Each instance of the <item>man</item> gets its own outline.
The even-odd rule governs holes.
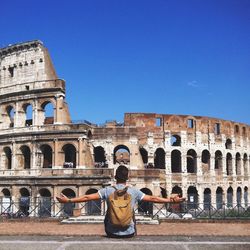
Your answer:
[[[180,198],[177,194],[172,196],[169,198],[164,198],[155,196],[147,195],[135,188],[131,187],[126,187],[126,182],[128,179],[128,175],[129,171],[127,167],[121,165],[117,168],[115,177],[116,181],[116,185],[106,187],[101,189],[96,193],[88,195],[84,195],[82,196],[69,199],[65,195],[61,194],[61,196],[55,198],[61,203],[66,203],[71,202],[75,203],[84,202],[102,199],[107,202],[108,210],[111,208],[110,201],[111,196],[116,190],[121,191],[125,190],[125,191],[131,198],[130,202],[131,202],[130,206],[132,210],[134,210],[135,204],[140,201],[149,202],[160,203],[181,202],[185,200],[185,198]],[[134,236],[136,232],[135,225],[135,221],[132,219],[128,226],[124,227],[114,226],[111,221],[110,217],[110,213],[107,212],[104,223],[105,225],[105,230],[108,237],[112,237],[125,238]]]

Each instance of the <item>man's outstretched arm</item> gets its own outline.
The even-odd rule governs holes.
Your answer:
[[[81,196],[73,198],[69,198],[66,196],[62,194],[58,197],[55,198],[61,203],[70,203],[68,202],[76,203],[85,202],[95,200],[99,200],[100,198],[98,191],[97,193],[86,195]]]
[[[170,198],[164,198],[156,196],[146,195],[145,195],[142,200],[147,202],[162,203],[170,203],[174,202],[175,203],[179,203],[185,201],[185,198],[181,197],[177,196],[179,195],[168,197]]]

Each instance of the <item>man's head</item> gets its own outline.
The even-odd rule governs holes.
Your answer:
[[[115,178],[117,182],[126,182],[128,179],[128,173],[129,171],[127,167],[123,165],[120,165],[117,169],[116,171]]]

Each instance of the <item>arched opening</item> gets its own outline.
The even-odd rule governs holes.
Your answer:
[[[183,211],[183,205],[185,204],[181,203],[171,203],[169,206],[169,211],[174,213],[178,213],[182,211]],[[183,193],[181,188],[180,187],[176,185],[176,187],[175,185],[172,189],[172,194],[179,194],[180,197],[182,197]]]
[[[231,139],[227,139],[225,145],[226,149],[231,150],[232,150],[232,143]]]
[[[241,203],[242,197],[242,190],[239,186],[237,189],[237,206],[241,206],[242,202]]]
[[[30,200],[30,192],[25,188],[21,188],[20,191],[20,195],[19,206],[20,216],[29,216]]]
[[[210,210],[211,206],[211,190],[208,188],[207,187],[204,191],[204,202],[203,200],[204,205],[204,209],[206,210]]]
[[[113,161],[115,165],[117,163],[120,164],[130,164],[130,152],[128,147],[124,145],[119,145],[114,148],[114,154],[113,152],[114,157]]]
[[[73,210],[75,206],[75,204],[73,203],[64,203],[63,205],[62,203],[63,209],[64,216],[65,216],[69,217],[73,215]],[[63,190],[62,193],[69,198],[73,198],[76,197],[76,196],[75,192],[71,189],[69,188],[67,188]]]
[[[64,162],[63,167],[66,168],[75,168],[76,166],[76,148],[71,144],[67,144],[65,145],[64,145],[62,149],[64,153]]]
[[[151,202],[140,201],[138,204],[138,212],[145,215],[152,215],[153,213],[153,203]],[[152,193],[150,189],[146,188],[142,188],[141,190],[144,194],[148,195],[152,195]]]
[[[165,169],[165,153],[164,149],[160,148],[159,148],[155,151],[154,158],[154,164],[155,168],[160,169]]]
[[[23,107],[23,108],[25,115],[25,126],[32,126],[33,122],[33,109],[31,104],[25,104]]]
[[[1,204],[0,209],[0,214],[7,214],[11,213],[12,208],[11,205],[11,194],[9,190],[10,189],[5,188],[3,189],[2,189],[1,193],[3,194],[1,195],[0,196],[0,200]]]
[[[239,134],[239,125],[235,125],[235,134]]]
[[[4,197],[11,197],[11,194],[9,189],[5,188],[1,191]]]
[[[172,173],[181,173],[182,171],[181,153],[179,150],[173,150],[171,153],[171,169]]]
[[[246,185],[244,188],[244,202],[246,209],[248,206],[248,188]]]
[[[21,160],[20,165],[21,163],[22,168],[26,169],[30,169],[31,167],[31,152],[28,146],[21,146],[20,150],[22,155],[21,156]]]
[[[51,193],[48,189],[44,188],[43,188],[39,190],[40,197],[39,198],[39,202],[38,213],[39,217],[50,217],[51,215],[51,209],[52,205],[51,200]]]
[[[196,152],[192,149],[190,150],[188,150],[187,155],[187,172],[190,173],[197,173],[197,156]]]
[[[248,167],[247,169],[248,163],[247,154],[245,153],[243,157],[243,162],[244,176],[248,176]]]
[[[8,117],[8,121],[10,129],[12,127],[14,127],[14,119],[15,111],[13,107],[12,106],[8,106],[6,109],[6,110]]]
[[[86,205],[86,207],[87,211],[86,211],[88,215],[100,215],[101,213],[101,200],[96,200],[92,201],[88,201]],[[94,189],[89,189],[86,193],[86,195],[93,194],[98,192],[98,190]]]
[[[4,168],[7,169],[12,169],[12,152],[10,148],[9,147],[5,147],[3,151],[4,151]]]
[[[42,107],[43,112],[44,116],[44,124],[53,124],[54,122],[54,107],[52,103],[50,102],[47,102],[43,103],[41,107]]]
[[[241,175],[241,155],[238,153],[236,153],[235,163],[236,171],[236,175]]]
[[[218,172],[222,171],[222,155],[221,151],[217,150],[215,153],[215,170],[220,171]]]
[[[181,146],[181,137],[178,135],[172,135],[171,138],[171,146]]]
[[[103,147],[99,146],[95,147],[94,148],[94,155],[95,167],[100,168],[108,167],[107,161],[106,160],[105,151]]]
[[[226,158],[226,167],[227,175],[230,176],[231,176],[233,172],[232,163],[232,155],[229,153],[227,153]]]
[[[231,187],[230,186],[227,190],[227,206],[228,208],[232,208],[233,206],[233,188]]]
[[[144,166],[146,166],[148,162],[148,154],[147,150],[142,147],[139,148],[139,149],[142,161],[143,161]]]
[[[52,155],[53,157],[52,148],[48,145],[45,144],[41,146],[41,151],[43,156],[43,160],[42,167],[45,168],[52,168]]]
[[[218,209],[222,209],[223,205],[223,189],[220,187],[218,187],[216,191],[216,208]]]
[[[198,207],[198,192],[196,188],[197,187],[191,186],[188,189],[187,194],[188,192],[188,199],[187,203],[188,209],[197,209]]]
[[[209,172],[210,168],[210,152],[207,150],[203,150],[202,153],[202,167],[203,173],[205,173]]]

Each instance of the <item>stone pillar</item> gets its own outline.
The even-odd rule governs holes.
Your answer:
[[[12,149],[11,147],[12,153],[12,157],[11,162],[12,160],[12,167],[11,165],[12,169],[13,170],[14,170],[18,168],[17,166],[16,153],[16,146],[15,141],[12,141]]]
[[[54,167],[57,168],[59,167],[59,157],[58,153],[59,155],[58,139],[56,137],[54,140]]]
[[[56,198],[56,196],[60,196],[60,191],[58,187],[59,186],[53,186],[53,191],[54,205],[52,209],[52,216],[53,216],[59,217],[61,213],[60,210],[61,212],[61,208],[63,205],[58,202]]]
[[[197,166],[197,174],[198,176],[202,176],[202,168],[201,159],[201,155],[199,155],[201,154],[197,155],[196,163],[197,161],[196,166],[197,164],[196,168]]]
[[[83,139],[84,138],[80,137],[78,139],[78,167],[81,168],[82,168],[84,164],[83,153]]]
[[[183,173],[187,173],[187,161],[186,157],[187,157],[185,152],[185,154],[182,152],[181,156],[182,160],[181,158],[182,162],[182,171]]]
[[[236,156],[232,157],[232,176],[236,177],[236,161],[235,157]]]
[[[212,156],[210,158],[210,176],[215,176],[215,158],[216,157]]]

